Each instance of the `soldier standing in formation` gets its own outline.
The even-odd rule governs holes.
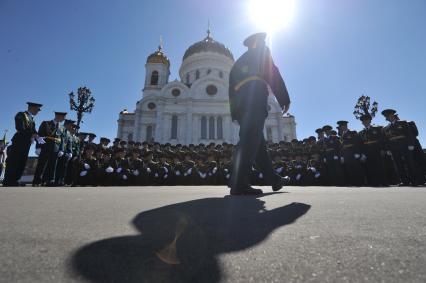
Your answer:
[[[43,121],[40,126],[38,133],[41,136],[45,137],[46,143],[44,144],[38,144],[36,149],[39,156],[33,182],[33,186],[38,186],[42,184],[49,186],[55,186],[55,176],[58,157],[61,158],[64,154],[64,137],[63,139],[64,130],[61,124],[65,119],[67,113],[63,112],[55,112],[55,116],[53,120]]]
[[[284,82],[278,69],[273,62],[270,51],[265,44],[266,33],[259,33],[248,37],[243,43],[249,50],[239,58],[235,63],[230,72],[229,93],[229,98],[232,120],[238,121],[240,128],[239,136],[240,140],[233,158],[233,173],[231,177],[230,187],[232,195],[257,194],[262,194],[261,190],[251,188],[249,182],[249,173],[254,163],[258,166],[269,183],[273,185],[273,191],[278,190],[282,188],[283,184],[282,178],[274,172],[271,160],[267,152],[263,131],[265,120],[268,114],[267,105],[269,92],[268,87],[269,86],[277,99],[285,114],[288,111],[290,104],[289,96]]]
[[[18,182],[24,171],[30,148],[32,143],[36,140],[38,144],[42,145],[45,141],[37,134],[34,117],[41,111],[42,104],[30,102],[27,102],[28,107],[26,111],[18,112],[15,117],[15,124],[16,132],[12,139],[12,145],[8,149],[8,156],[6,162],[5,179],[4,177],[3,186],[19,186]]]

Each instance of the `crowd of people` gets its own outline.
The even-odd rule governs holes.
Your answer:
[[[37,165],[32,186],[96,186],[201,185],[227,185],[232,173],[232,158],[235,146],[228,143],[193,144],[185,145],[160,144],[154,141],[136,142],[102,137],[95,144],[96,134],[80,132],[75,122],[66,118],[67,113],[57,112],[52,120],[43,122],[36,131],[34,118],[42,104],[28,103],[28,110],[17,114],[15,118],[16,131],[11,144],[7,149],[6,170],[3,186],[17,186],[25,165],[31,143],[36,143]],[[289,185],[300,186],[385,186],[394,185],[421,186],[425,184],[425,176],[426,170],[425,155],[418,139],[418,131],[414,122],[400,120],[395,110],[388,109],[382,112],[389,123],[386,127],[371,125],[372,117],[368,113],[360,118],[365,128],[360,132],[349,130],[347,121],[339,121],[335,131],[329,124],[316,130],[317,136],[312,136],[303,140],[294,140],[290,142],[268,143],[268,151],[276,174],[288,180]],[[263,175],[255,163],[251,171],[251,185],[267,185]]]

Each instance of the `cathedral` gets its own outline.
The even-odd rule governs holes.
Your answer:
[[[231,120],[228,95],[229,81],[229,74],[234,62],[234,57],[230,50],[222,44],[214,40],[208,30],[207,37],[189,47],[184,54],[182,63],[179,70],[180,79],[169,82],[170,70],[170,62],[160,45],[157,51],[148,56],[145,67],[146,71],[144,87],[142,91],[142,97],[136,104],[136,108],[133,113],[126,110],[121,111],[119,115],[117,137],[126,141],[155,141],[161,143],[181,144],[218,143],[226,142],[234,144],[238,142],[239,125]],[[290,141],[296,138],[296,128],[295,117],[291,115],[282,115],[280,107],[274,96],[269,94],[269,114],[265,124],[264,134],[266,139],[271,142]]]

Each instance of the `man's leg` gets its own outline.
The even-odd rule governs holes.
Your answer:
[[[276,184],[281,182],[281,176],[277,174],[274,170],[272,166],[272,161],[267,151],[266,144],[266,142],[263,135],[261,137],[260,145],[259,145],[255,161],[260,170],[267,181],[270,185]]]
[[[251,167],[255,161],[259,146],[263,137],[263,128],[265,119],[263,112],[254,110],[252,111],[246,111],[241,120],[240,121],[240,133],[239,131],[240,140],[237,146],[237,150],[234,157],[232,174],[231,187],[231,191],[239,191],[243,190],[249,186],[249,178],[251,170]]]

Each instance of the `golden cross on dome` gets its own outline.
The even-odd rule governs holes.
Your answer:
[[[162,51],[163,47],[163,39],[161,35],[160,37],[160,42],[159,47],[159,51]]]
[[[207,38],[211,38],[211,37],[210,34],[211,36],[211,31],[210,20],[208,20],[208,25],[207,34]]]

